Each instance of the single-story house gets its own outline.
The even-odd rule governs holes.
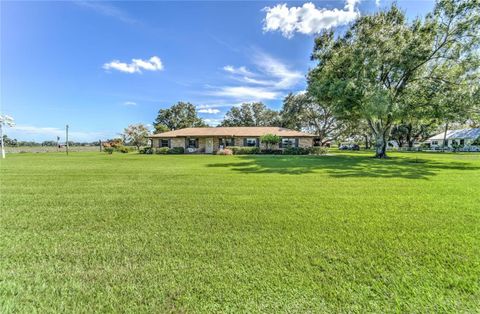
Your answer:
[[[462,147],[470,147],[474,141],[480,138],[480,128],[465,128],[467,129],[449,130],[447,131],[444,143],[444,139],[445,133],[443,132],[429,138],[425,143],[429,144],[431,148],[441,148],[446,147],[451,148],[455,145]]]
[[[280,143],[271,147],[273,149],[282,149],[286,147],[312,147],[314,144],[314,135],[289,129],[278,127],[201,127],[199,128],[187,128],[170,131],[149,136],[152,147],[167,147],[169,148],[180,147],[184,148],[186,153],[213,153],[217,150],[231,146],[248,146],[266,148],[266,145],[260,141],[261,136],[268,134],[272,134],[281,137]]]

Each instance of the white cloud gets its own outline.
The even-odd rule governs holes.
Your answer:
[[[212,114],[216,114],[220,113],[220,110],[218,109],[210,108],[207,108],[203,109],[199,109],[198,112],[201,113]]]
[[[121,10],[117,7],[111,4],[105,2],[99,3],[101,2],[87,1],[74,1],[75,4],[82,7],[87,8],[96,12],[103,15],[115,18],[121,21],[126,23],[133,24],[139,23],[138,21],[131,17],[125,12]]]
[[[267,7],[263,9],[266,13],[263,29],[265,32],[271,31],[281,31],[283,36],[289,38],[293,37],[294,33],[297,32],[304,34],[313,34],[321,32],[322,30],[348,24],[358,18],[361,13],[355,8],[359,0],[347,0],[344,9],[338,9],[336,8],[332,9],[316,8],[312,2],[305,3],[300,7],[288,7],[287,4],[279,4],[273,7]]]
[[[278,98],[278,93],[265,88],[250,87],[244,86],[227,86],[225,87],[221,87],[219,90],[211,92],[211,95],[218,96],[228,97],[239,100],[249,101],[272,100]]]
[[[255,59],[254,61],[260,69],[262,71],[267,75],[276,79],[277,80],[273,87],[279,89],[283,89],[290,88],[296,85],[303,77],[302,73],[298,71],[294,71],[289,69],[285,64],[269,55],[265,53],[259,52],[255,54]]]
[[[375,0],[375,4],[377,7],[380,6],[380,0]]]
[[[243,66],[236,68],[234,66],[230,65],[227,65],[223,67],[223,71],[224,70],[227,72],[234,74],[247,75],[251,76],[254,75],[253,73],[248,70],[247,69],[245,66]]]
[[[212,119],[206,118],[208,119],[204,119],[204,120],[207,124],[211,126],[215,126],[219,125],[222,121],[222,119]]]
[[[296,86],[304,77],[301,72],[293,70],[283,62],[266,53],[257,51],[252,54],[253,59],[252,62],[255,66],[255,71],[248,70],[245,66],[236,67],[231,65],[226,65],[223,69],[227,72],[232,74],[231,78],[242,83],[240,86],[232,85],[217,87],[208,86],[215,91],[208,93],[215,96],[231,98],[237,101],[257,101],[278,99],[284,95],[286,91]]]
[[[127,101],[123,103],[125,106],[135,106],[138,104],[135,102],[131,101]]]
[[[124,62],[120,62],[119,60],[113,60],[103,65],[103,69],[108,70],[114,69],[122,72],[131,73],[140,73],[144,70],[151,71],[160,71],[164,69],[161,59],[156,56],[154,56],[147,60],[137,59],[132,59],[132,62],[128,64]]]

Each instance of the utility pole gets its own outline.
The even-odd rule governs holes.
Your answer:
[[[69,152],[68,136],[69,125],[67,123],[66,128],[66,151],[67,157]]]

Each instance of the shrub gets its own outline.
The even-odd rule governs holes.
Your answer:
[[[270,149],[270,145],[274,145],[279,143],[281,140],[282,139],[278,136],[273,134],[266,134],[260,137],[261,141],[261,142],[266,144],[267,148],[267,150]]]
[[[278,155],[284,154],[282,153],[284,152],[280,149],[263,149],[262,151],[261,149],[261,154]]]
[[[117,149],[115,150],[121,153],[129,153],[130,151],[131,150],[127,147],[122,145],[117,146],[115,149]]]
[[[253,154],[259,154],[260,152],[260,148],[258,147],[230,147],[234,155],[238,155]]]
[[[310,153],[310,154],[315,155],[324,155],[328,153],[328,147],[323,147],[317,146],[319,147],[312,147],[309,149]]]
[[[113,153],[115,149],[114,147],[109,146],[105,146],[104,148],[104,152],[108,154],[113,154]]]
[[[471,144],[473,145],[477,146],[475,145],[480,145],[480,136]]]
[[[162,147],[160,148],[156,148],[155,150],[155,154],[168,154],[170,149],[167,147]]]
[[[174,147],[170,149],[168,149],[167,154],[184,154],[184,150],[185,151],[183,147]]]
[[[153,148],[151,147],[144,147],[140,149],[139,152],[141,154],[153,154]]]
[[[297,147],[288,147],[283,150],[283,154],[286,155],[307,155],[310,153],[310,149],[309,148]]]
[[[216,155],[233,155],[233,151],[231,149],[225,148],[226,149],[221,149],[216,152]]]

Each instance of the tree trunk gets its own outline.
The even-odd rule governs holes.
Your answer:
[[[442,151],[445,152],[446,140],[447,133],[448,129],[448,122],[446,122],[444,133],[443,143],[442,147]]]
[[[365,141],[365,148],[367,151],[370,147],[369,146],[369,140],[368,135],[364,135]]]
[[[379,132],[376,136],[375,138],[376,140],[375,146],[376,152],[375,158],[387,158],[387,156],[386,151],[388,142],[387,140],[387,136],[385,136],[386,132]]]

